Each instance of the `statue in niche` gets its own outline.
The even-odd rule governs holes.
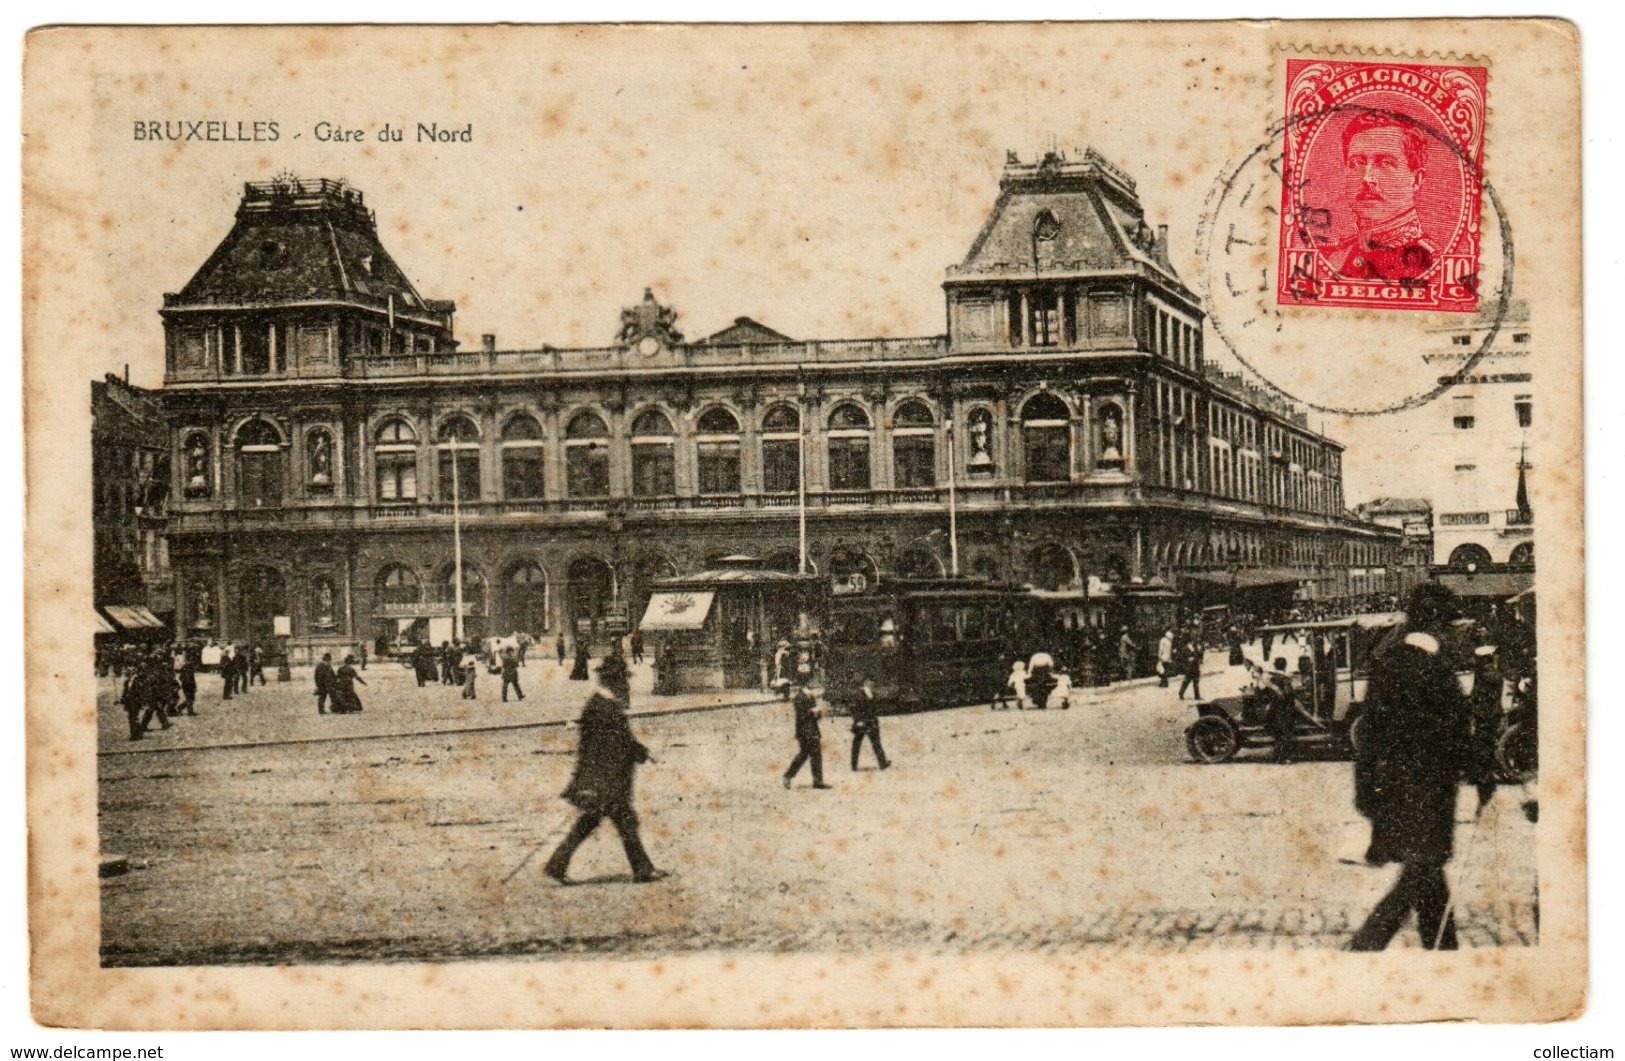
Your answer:
[[[317,431],[310,436],[310,452],[309,456],[310,482],[313,486],[329,486],[332,481],[332,440],[326,431]]]
[[[334,593],[330,581],[325,578],[319,578],[316,582],[316,610],[315,625],[319,627],[330,627],[334,625],[333,613],[334,609]]]
[[[208,471],[209,457],[208,446],[205,436],[199,432],[188,437],[186,459],[187,477],[185,491],[187,496],[200,497],[208,495]]]
[[[198,629],[208,629],[212,627],[212,597],[207,587],[200,582],[193,585],[193,628]]]
[[[993,460],[990,453],[992,422],[992,416],[986,408],[976,408],[969,417],[971,454],[969,462],[969,467],[973,473],[990,474],[993,468]]]
[[[1107,467],[1120,467],[1125,463],[1121,449],[1122,435],[1121,415],[1116,407],[1108,405],[1102,410],[1100,431],[1101,439],[1101,446],[1098,464]]]

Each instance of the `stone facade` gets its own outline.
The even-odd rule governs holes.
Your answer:
[[[1168,264],[1166,233],[1148,227],[1131,181],[1091,150],[1081,159],[1007,164],[998,201],[969,254],[946,278],[948,335],[917,338],[794,342],[751,320],[709,339],[688,343],[652,292],[624,312],[615,345],[594,349],[457,350],[450,304],[421,298],[384,251],[358,191],[326,181],[248,186],[232,233],[184,292],[164,298],[169,360],[164,392],[174,456],[172,551],[182,632],[252,638],[270,635],[274,615],[289,615],[295,652],[404,634],[442,638],[453,610],[453,520],[461,525],[469,633],[588,631],[621,605],[635,620],[653,577],[697,571],[723,555],[747,553],[788,571],[798,567],[803,453],[809,569],[832,578],[872,572],[944,572],[952,565],[951,507],[961,569],[1053,589],[1158,578],[1177,586],[1292,584],[1303,597],[1352,593],[1349,568],[1395,567],[1400,534],[1350,516],[1342,507],[1341,445],[1310,430],[1302,415],[1203,362],[1201,308]]]

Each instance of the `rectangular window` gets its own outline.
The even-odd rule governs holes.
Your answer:
[[[1513,336],[1513,342],[1516,344],[1527,344],[1530,339],[1530,333],[1525,332],[1521,333],[1515,333]]]
[[[1062,426],[1052,427],[1040,427],[1026,426],[1023,430],[1026,464],[1026,481],[1030,483],[1061,482],[1067,481],[1070,476],[1070,449],[1068,443],[1068,429]]]
[[[1529,428],[1532,424],[1532,401],[1526,397],[1515,398],[1515,411],[1518,427],[1523,428]]]
[[[650,444],[633,445],[633,496],[644,497],[670,496],[675,494],[675,485],[673,447],[669,444]]]
[[[455,486],[458,501],[477,501],[480,497],[480,460],[478,452],[458,451],[457,457]],[[452,499],[453,484],[452,450],[441,450],[439,457],[440,493],[441,499],[448,501]]]
[[[1461,430],[1470,430],[1474,428],[1475,424],[1475,417],[1471,415],[1458,415],[1453,418],[1453,424],[1456,429]]]
[[[608,447],[600,443],[583,445],[570,445],[567,450],[567,487],[569,496],[576,498],[590,498],[607,497],[609,493],[609,460]]]
[[[898,435],[893,440],[895,471],[895,487],[900,488],[923,488],[936,486],[934,460],[935,453],[934,440],[930,435]]]
[[[260,375],[269,374],[271,370],[270,345],[270,334],[264,325],[250,323],[239,327],[242,373],[252,375]]]
[[[1029,303],[1031,346],[1056,346],[1060,340],[1061,321],[1057,299],[1052,293],[1040,292],[1031,296]]]
[[[737,441],[705,442],[697,445],[699,492],[703,494],[736,494],[740,492],[740,447]]]
[[[1452,341],[1455,345],[1462,346],[1467,346],[1471,344],[1471,334],[1457,335],[1452,337]]]
[[[543,451],[541,447],[526,446],[506,449],[503,455],[504,487],[504,497],[517,500],[542,498],[544,494],[544,470]]]
[[[834,490],[869,490],[871,483],[869,453],[869,440],[865,438],[836,438],[829,439],[830,488]]]
[[[416,457],[413,452],[397,453],[379,453],[376,462],[377,490],[379,500],[386,502],[415,500],[417,494],[416,483]]]
[[[763,468],[763,490],[768,493],[795,493],[799,491],[799,442],[792,439],[769,439],[762,442]]]

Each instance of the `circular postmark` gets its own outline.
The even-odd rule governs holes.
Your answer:
[[[1404,111],[1350,103],[1277,120],[1261,145],[1224,168],[1210,189],[1199,221],[1196,242],[1199,271],[1196,286],[1205,303],[1214,334],[1261,386],[1302,407],[1336,416],[1373,416],[1425,405],[1465,377],[1487,356],[1511,305],[1515,242],[1502,202],[1475,157],[1445,131]],[[1332,118],[1369,115],[1425,135],[1432,154],[1447,159],[1458,184],[1478,186],[1493,218],[1483,225],[1478,269],[1456,279],[1476,294],[1476,312],[1441,312],[1321,304],[1310,290],[1303,299],[1278,301],[1281,231],[1308,225],[1333,230],[1339,221],[1313,202],[1300,175],[1286,173],[1285,144],[1308,121],[1326,130]],[[1401,299],[1421,282],[1407,278],[1381,286]],[[1464,332],[1483,335],[1472,347],[1441,354]],[[1425,281],[1440,265],[1425,261],[1417,272]],[[1477,224],[1478,217],[1462,217],[1451,224]],[[1293,225],[1282,225],[1283,209]]]

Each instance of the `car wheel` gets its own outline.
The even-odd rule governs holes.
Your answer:
[[[1186,741],[1189,754],[1194,761],[1206,764],[1222,763],[1234,757],[1239,748],[1239,735],[1234,725],[1227,719],[1218,715],[1208,715],[1200,718],[1186,730]]]

